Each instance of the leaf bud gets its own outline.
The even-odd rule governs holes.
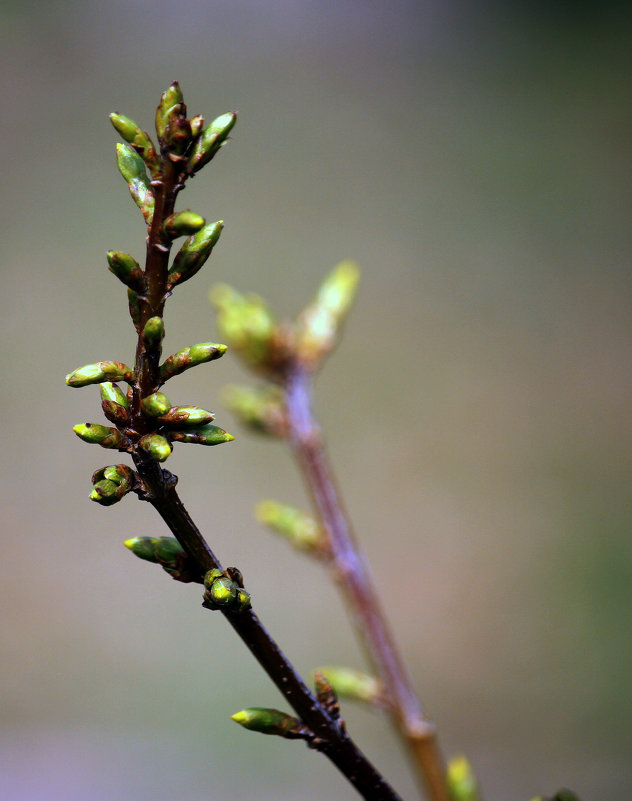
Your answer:
[[[124,178],[128,183],[128,187],[134,201],[140,209],[147,224],[151,223],[155,203],[155,199],[151,190],[143,159],[133,149],[127,145],[119,143],[117,147],[117,163],[119,170]]]
[[[124,541],[124,545],[134,553],[137,557],[154,563],[158,562],[152,542],[152,538],[146,537],[135,537]]]
[[[217,310],[217,324],[222,334],[246,362],[256,366],[265,366],[281,359],[283,354],[277,352],[279,333],[275,320],[262,298],[255,294],[242,295],[228,285],[222,284],[214,286],[210,293],[210,299]]]
[[[172,214],[164,221],[162,232],[164,238],[169,241],[181,236],[187,236],[197,233],[205,224],[205,219],[200,215],[190,210],[185,210]]]
[[[225,577],[224,572],[218,568],[214,568],[206,572],[204,576],[203,582],[206,589],[210,589],[213,583],[216,579]]]
[[[122,406],[126,409],[129,408],[129,403],[126,394],[119,388],[117,384],[107,381],[100,383],[100,390],[102,401],[110,401],[118,404]]]
[[[220,358],[224,354],[227,349],[227,345],[212,343],[203,343],[188,347],[168,357],[160,368],[162,380],[165,381],[177,375],[194,366]]]
[[[156,558],[160,561],[166,563],[171,563],[175,564],[176,560],[183,556],[185,552],[183,548],[177,539],[169,537],[157,537],[150,540],[152,544]]]
[[[226,576],[222,576],[215,579],[207,590],[206,595],[208,599],[219,606],[228,606],[233,604],[237,597],[237,588],[234,582]]]
[[[95,363],[77,369],[66,376],[65,380],[67,385],[73,387],[81,387],[106,381],[112,382],[119,381],[125,381],[129,383],[133,378],[133,371],[126,365],[120,362],[108,361]]]
[[[131,486],[134,482],[135,474],[133,470],[124,464],[117,464],[108,466],[102,469],[103,478],[111,481],[119,486],[127,485]],[[93,481],[96,479],[93,475]]]
[[[312,366],[316,364],[333,349],[340,328],[352,304],[359,279],[359,270],[356,264],[350,261],[343,261],[327,277],[321,286],[314,302],[305,308],[299,317],[296,325],[297,333],[296,350],[299,357],[306,364]]]
[[[454,801],[479,801],[479,796],[476,778],[469,762],[465,756],[458,756],[448,760],[447,773],[446,777],[450,798]]]
[[[326,712],[335,719],[340,718],[340,709],[337,696],[330,682],[321,671],[317,670],[314,673],[314,682],[317,699]]]
[[[204,125],[204,117],[201,115],[196,115],[189,120],[191,127],[191,132],[193,137],[197,137],[203,129]]]
[[[94,423],[77,424],[73,427],[73,431],[84,441],[91,444],[98,444],[105,448],[111,449],[115,448],[119,449],[125,446],[126,442],[125,438],[117,429]]]
[[[156,113],[156,129],[159,139],[164,140],[166,128],[171,121],[179,116],[186,114],[186,109],[183,103],[183,96],[177,81],[174,81],[162,94]]]
[[[210,424],[198,427],[194,427],[184,430],[175,430],[170,432],[169,436],[172,441],[191,444],[199,444],[209,446],[220,444],[234,440],[234,436],[217,426]]]
[[[125,465],[111,465],[96,471],[92,477],[93,489],[90,495],[90,499],[103,505],[111,505],[118,502],[132,489],[135,475],[133,470]]]
[[[176,256],[169,271],[168,282],[170,288],[188,280],[196,274],[208,259],[222,232],[224,224],[221,220],[203,226],[189,237],[183,244]]]
[[[173,107],[169,112],[169,121],[166,126],[163,135],[163,142],[166,149],[175,154],[182,155],[187,149],[192,139],[192,134],[189,120],[184,115],[186,111],[184,104]]]
[[[237,594],[234,605],[235,611],[240,612],[246,611],[251,608],[251,597],[250,593],[243,588],[237,588]]]
[[[198,137],[193,145],[191,154],[189,158],[189,166],[192,172],[196,172],[208,163],[214,156],[226,141],[230,132],[234,126],[237,118],[237,113],[233,111],[222,115],[214,120]]]
[[[386,704],[384,691],[380,681],[367,673],[344,666],[324,666],[314,671],[314,676],[318,673],[322,674],[329,683],[337,696],[363,702],[380,708]]]
[[[252,707],[240,711],[231,716],[233,720],[245,728],[254,731],[266,734],[276,735],[290,739],[301,738],[309,739],[310,734],[307,728],[296,718],[278,710],[269,708],[260,708]]]
[[[259,521],[287,539],[296,547],[301,550],[320,551],[324,550],[326,546],[326,538],[322,530],[313,518],[290,505],[280,503],[269,499],[261,502],[255,507],[255,517]]]
[[[110,382],[104,382],[100,384],[101,403],[104,414],[109,421],[120,426],[126,425],[129,421],[129,403],[126,396],[117,385]]]
[[[145,280],[142,271],[138,262],[129,255],[121,252],[111,250],[106,254],[110,271],[123,283],[135,291],[143,291],[145,287]]]
[[[203,426],[211,422],[214,418],[214,414],[196,406],[172,406],[166,414],[160,416],[160,421],[166,425],[183,426]]]
[[[162,435],[153,433],[142,436],[138,443],[140,447],[154,459],[159,462],[165,461],[170,455],[172,451],[172,447],[168,440]]]
[[[276,385],[271,384],[257,388],[235,385],[229,385],[222,390],[221,401],[237,416],[241,423],[258,432],[275,436],[284,436],[287,431],[287,424],[285,415],[283,390]]]
[[[114,504],[120,499],[117,495],[118,486],[111,481],[104,479],[94,484],[91,492],[89,496],[91,500],[106,506]]]
[[[152,175],[155,176],[160,172],[160,162],[153,144],[148,134],[142,130],[134,121],[123,115],[116,113],[111,113],[109,116],[110,120],[117,131],[139,154],[149,169]]]
[[[146,415],[153,417],[160,417],[168,412],[171,407],[171,403],[167,397],[167,396],[162,393],[154,393],[141,399],[141,406]]]
[[[148,319],[143,329],[143,334],[142,334],[144,342],[148,347],[155,347],[161,343],[165,333],[164,322],[162,318],[158,316],[155,316]]]

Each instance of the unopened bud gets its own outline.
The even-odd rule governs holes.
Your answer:
[[[156,129],[159,139],[164,139],[166,126],[176,117],[187,112],[183,103],[183,96],[177,81],[171,84],[162,94],[156,113]]]
[[[110,116],[110,120],[117,131],[140,155],[152,174],[157,175],[160,170],[160,162],[153,144],[148,134],[142,130],[133,120],[121,114],[113,113]]]
[[[277,502],[273,500],[264,500],[256,506],[255,513],[256,519],[287,539],[296,547],[302,550],[321,550],[325,547],[326,539],[322,530],[313,518],[293,506]]]
[[[165,239],[169,241],[181,236],[187,236],[197,233],[205,224],[205,219],[200,215],[190,210],[185,210],[173,214],[168,217],[163,224],[162,232]]]
[[[169,432],[170,439],[175,442],[212,446],[234,440],[234,436],[217,426],[208,423],[206,426],[194,427],[184,430],[176,430]]]
[[[135,327],[138,331],[140,326],[141,318],[141,313],[140,300],[137,293],[130,288],[128,291],[128,305],[130,316]]]
[[[170,408],[166,414],[160,416],[160,421],[165,424],[172,426],[202,426],[211,422],[214,418],[214,414],[196,406],[175,406]]]
[[[205,129],[204,129],[195,142],[192,149],[192,153],[189,159],[189,167],[193,172],[197,171],[210,161],[220,148],[226,141],[230,132],[235,124],[237,116],[237,112],[229,112],[217,118]]]
[[[145,220],[149,226],[153,215],[155,201],[147,174],[144,161],[132,148],[127,145],[119,143],[117,147],[117,165],[123,177],[128,183],[129,190],[135,202],[141,211]]]
[[[285,436],[287,429],[287,424],[284,406],[284,394],[282,389],[276,385],[269,384],[263,387],[255,388],[236,385],[229,385],[222,390],[221,400],[238,418],[245,425],[258,432],[275,436]]]
[[[73,387],[81,387],[106,381],[112,382],[119,381],[125,381],[129,383],[133,378],[133,371],[126,365],[120,362],[108,361],[94,363],[77,369],[66,376],[65,380],[67,385]]]
[[[209,257],[222,232],[224,225],[222,220],[203,226],[186,240],[175,257],[168,276],[169,284],[171,288],[188,280],[198,272]]]
[[[109,427],[94,423],[87,423],[74,426],[73,431],[84,441],[91,444],[98,444],[105,448],[111,449],[118,448],[122,448],[126,443],[125,439],[118,429]]]
[[[134,473],[130,468],[125,465],[112,465],[96,471],[92,477],[93,487],[92,491],[90,495],[90,499],[103,505],[112,505],[120,500],[132,489],[134,480]]]
[[[336,342],[338,332],[353,302],[359,278],[359,269],[352,261],[345,261],[338,265],[325,280],[321,286],[314,302],[304,309],[297,321],[297,354],[307,365],[314,365],[332,350]]]
[[[203,129],[204,125],[204,117],[201,115],[196,115],[190,119],[191,131],[193,137],[197,137]]]
[[[155,316],[148,319],[143,329],[143,340],[148,347],[154,347],[160,344],[164,337],[165,331],[164,322],[162,318],[158,316]]]
[[[251,707],[243,710],[231,716],[233,720],[245,728],[265,734],[275,735],[290,739],[303,738],[307,739],[310,735],[308,729],[296,718],[276,709]]]
[[[146,415],[153,417],[159,417],[167,413],[171,407],[171,403],[167,397],[167,396],[162,393],[154,393],[141,399],[141,406]]]
[[[194,366],[220,358],[224,354],[227,349],[227,345],[212,343],[202,343],[184,349],[168,357],[164,363],[160,366],[161,378],[165,381],[177,375]]]
[[[275,320],[262,298],[254,294],[242,295],[228,285],[220,284],[212,288],[209,298],[217,310],[217,323],[220,331],[234,349],[249,363],[256,366],[261,366],[276,358],[275,347],[278,332]]]
[[[449,760],[447,770],[447,783],[451,801],[479,801],[479,796],[476,778],[469,762],[465,756],[458,756]]]
[[[385,695],[381,684],[378,679],[361,671],[343,666],[326,666],[317,668],[314,674],[321,673],[329,683],[338,696],[380,707],[385,705]]]
[[[136,291],[143,291],[145,284],[145,280],[142,271],[138,262],[129,255],[121,252],[111,250],[106,254],[110,271],[123,283]]]
[[[172,447],[168,440],[163,436],[158,434],[147,434],[139,439],[139,446],[155,460],[161,462],[165,461],[170,455],[172,451]]]
[[[335,719],[340,718],[340,709],[336,693],[332,685],[322,672],[317,670],[314,674],[314,682],[317,699],[326,712]]]

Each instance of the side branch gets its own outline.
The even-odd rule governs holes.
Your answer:
[[[311,375],[296,366],[285,378],[285,398],[289,440],[320,519],[327,533],[333,563],[340,586],[346,597],[369,656],[383,681],[390,700],[389,709],[396,727],[408,746],[428,797],[432,801],[450,801],[446,780],[446,769],[438,746],[434,724],[425,718],[407,669],[400,655],[380,604],[368,565],[356,543],[336,486],[319,429],[313,417],[310,404]]]

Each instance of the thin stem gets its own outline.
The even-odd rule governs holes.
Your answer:
[[[398,795],[357,747],[340,724],[326,713],[252,610],[244,612],[223,611],[225,617],[289,703],[315,736],[312,745],[327,756],[366,801],[402,801]],[[162,470],[155,463],[136,454],[136,466],[148,492],[148,498],[186,551],[196,562],[203,573],[213,568],[223,568],[190,517],[178,496],[172,483],[165,481]]]
[[[429,801],[449,801],[444,761],[438,746],[435,727],[424,715],[409,673],[400,655],[379,601],[379,596],[366,561],[355,540],[336,485],[320,431],[312,413],[310,400],[312,381],[311,374],[296,366],[287,373],[285,380],[285,397],[289,440],[320,519],[327,533],[335,572],[347,600],[369,656],[384,684],[390,700],[389,709],[396,727],[408,745]]]

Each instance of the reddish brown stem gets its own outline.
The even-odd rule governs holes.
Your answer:
[[[383,682],[390,701],[389,710],[398,731],[407,744],[429,801],[450,801],[446,780],[445,764],[439,749],[434,724],[426,719],[404,662],[400,655],[380,604],[379,596],[366,561],[355,540],[328,461],[322,436],[311,411],[312,374],[296,366],[285,375],[285,392],[288,438],[321,521],[327,534],[335,572],[369,656]]]

